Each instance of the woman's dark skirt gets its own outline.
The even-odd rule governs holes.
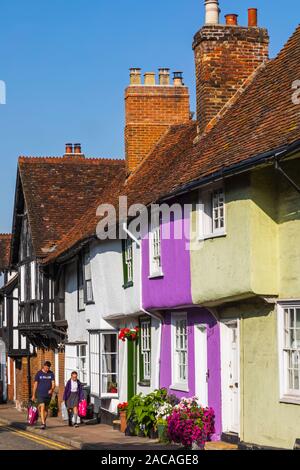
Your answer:
[[[67,401],[66,400],[66,405],[67,409],[73,409],[74,407],[78,407],[79,403],[78,392],[71,392],[71,394]]]

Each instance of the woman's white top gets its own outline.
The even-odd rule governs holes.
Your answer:
[[[78,382],[76,381],[71,380],[71,392],[77,392],[78,390]]]

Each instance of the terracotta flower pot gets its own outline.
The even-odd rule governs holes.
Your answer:
[[[126,411],[120,411],[120,417],[121,425],[121,429],[120,429],[122,433],[125,433],[127,426],[127,420]]]

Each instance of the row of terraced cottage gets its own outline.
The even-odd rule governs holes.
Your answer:
[[[115,418],[118,404],[139,393],[145,394],[162,386],[180,397],[196,397],[215,411],[215,439],[235,439],[244,444],[262,447],[295,448],[300,436],[300,107],[295,80],[300,79],[300,26],[275,59],[268,59],[269,38],[267,30],[256,25],[256,10],[249,10],[249,26],[239,26],[235,15],[226,15],[226,24],[220,24],[218,0],[208,0],[206,4],[206,23],[195,35],[193,45],[196,67],[197,120],[190,113],[189,92],[180,73],[175,73],[171,84],[169,69],[159,69],[159,79],[147,72],[143,82],[140,69],[130,69],[130,84],[126,89],[125,160],[85,158],[79,144],[69,144],[63,157],[19,157],[11,235],[0,235],[0,261],[3,274],[0,293],[1,335],[0,343],[1,367],[0,383],[2,398],[23,407],[31,395],[33,375],[46,358],[52,361],[60,402],[64,385],[72,370],[77,370],[81,381],[89,386],[94,410],[106,423]],[[149,208],[153,203],[175,208],[168,217],[156,216],[133,236],[134,227],[140,224],[139,204]],[[101,224],[112,224],[101,204],[110,204],[116,211],[116,227],[111,225],[108,238],[98,236]],[[138,341],[119,341],[119,333],[124,327],[140,329]],[[124,208],[125,198],[131,213],[127,216]]]

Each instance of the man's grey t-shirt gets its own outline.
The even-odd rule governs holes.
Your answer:
[[[43,398],[49,398],[49,391],[50,391],[52,387],[52,383],[55,379],[54,373],[51,370],[47,373],[42,370],[41,370],[35,375],[35,380],[38,384],[37,389],[37,393],[38,397]]]

